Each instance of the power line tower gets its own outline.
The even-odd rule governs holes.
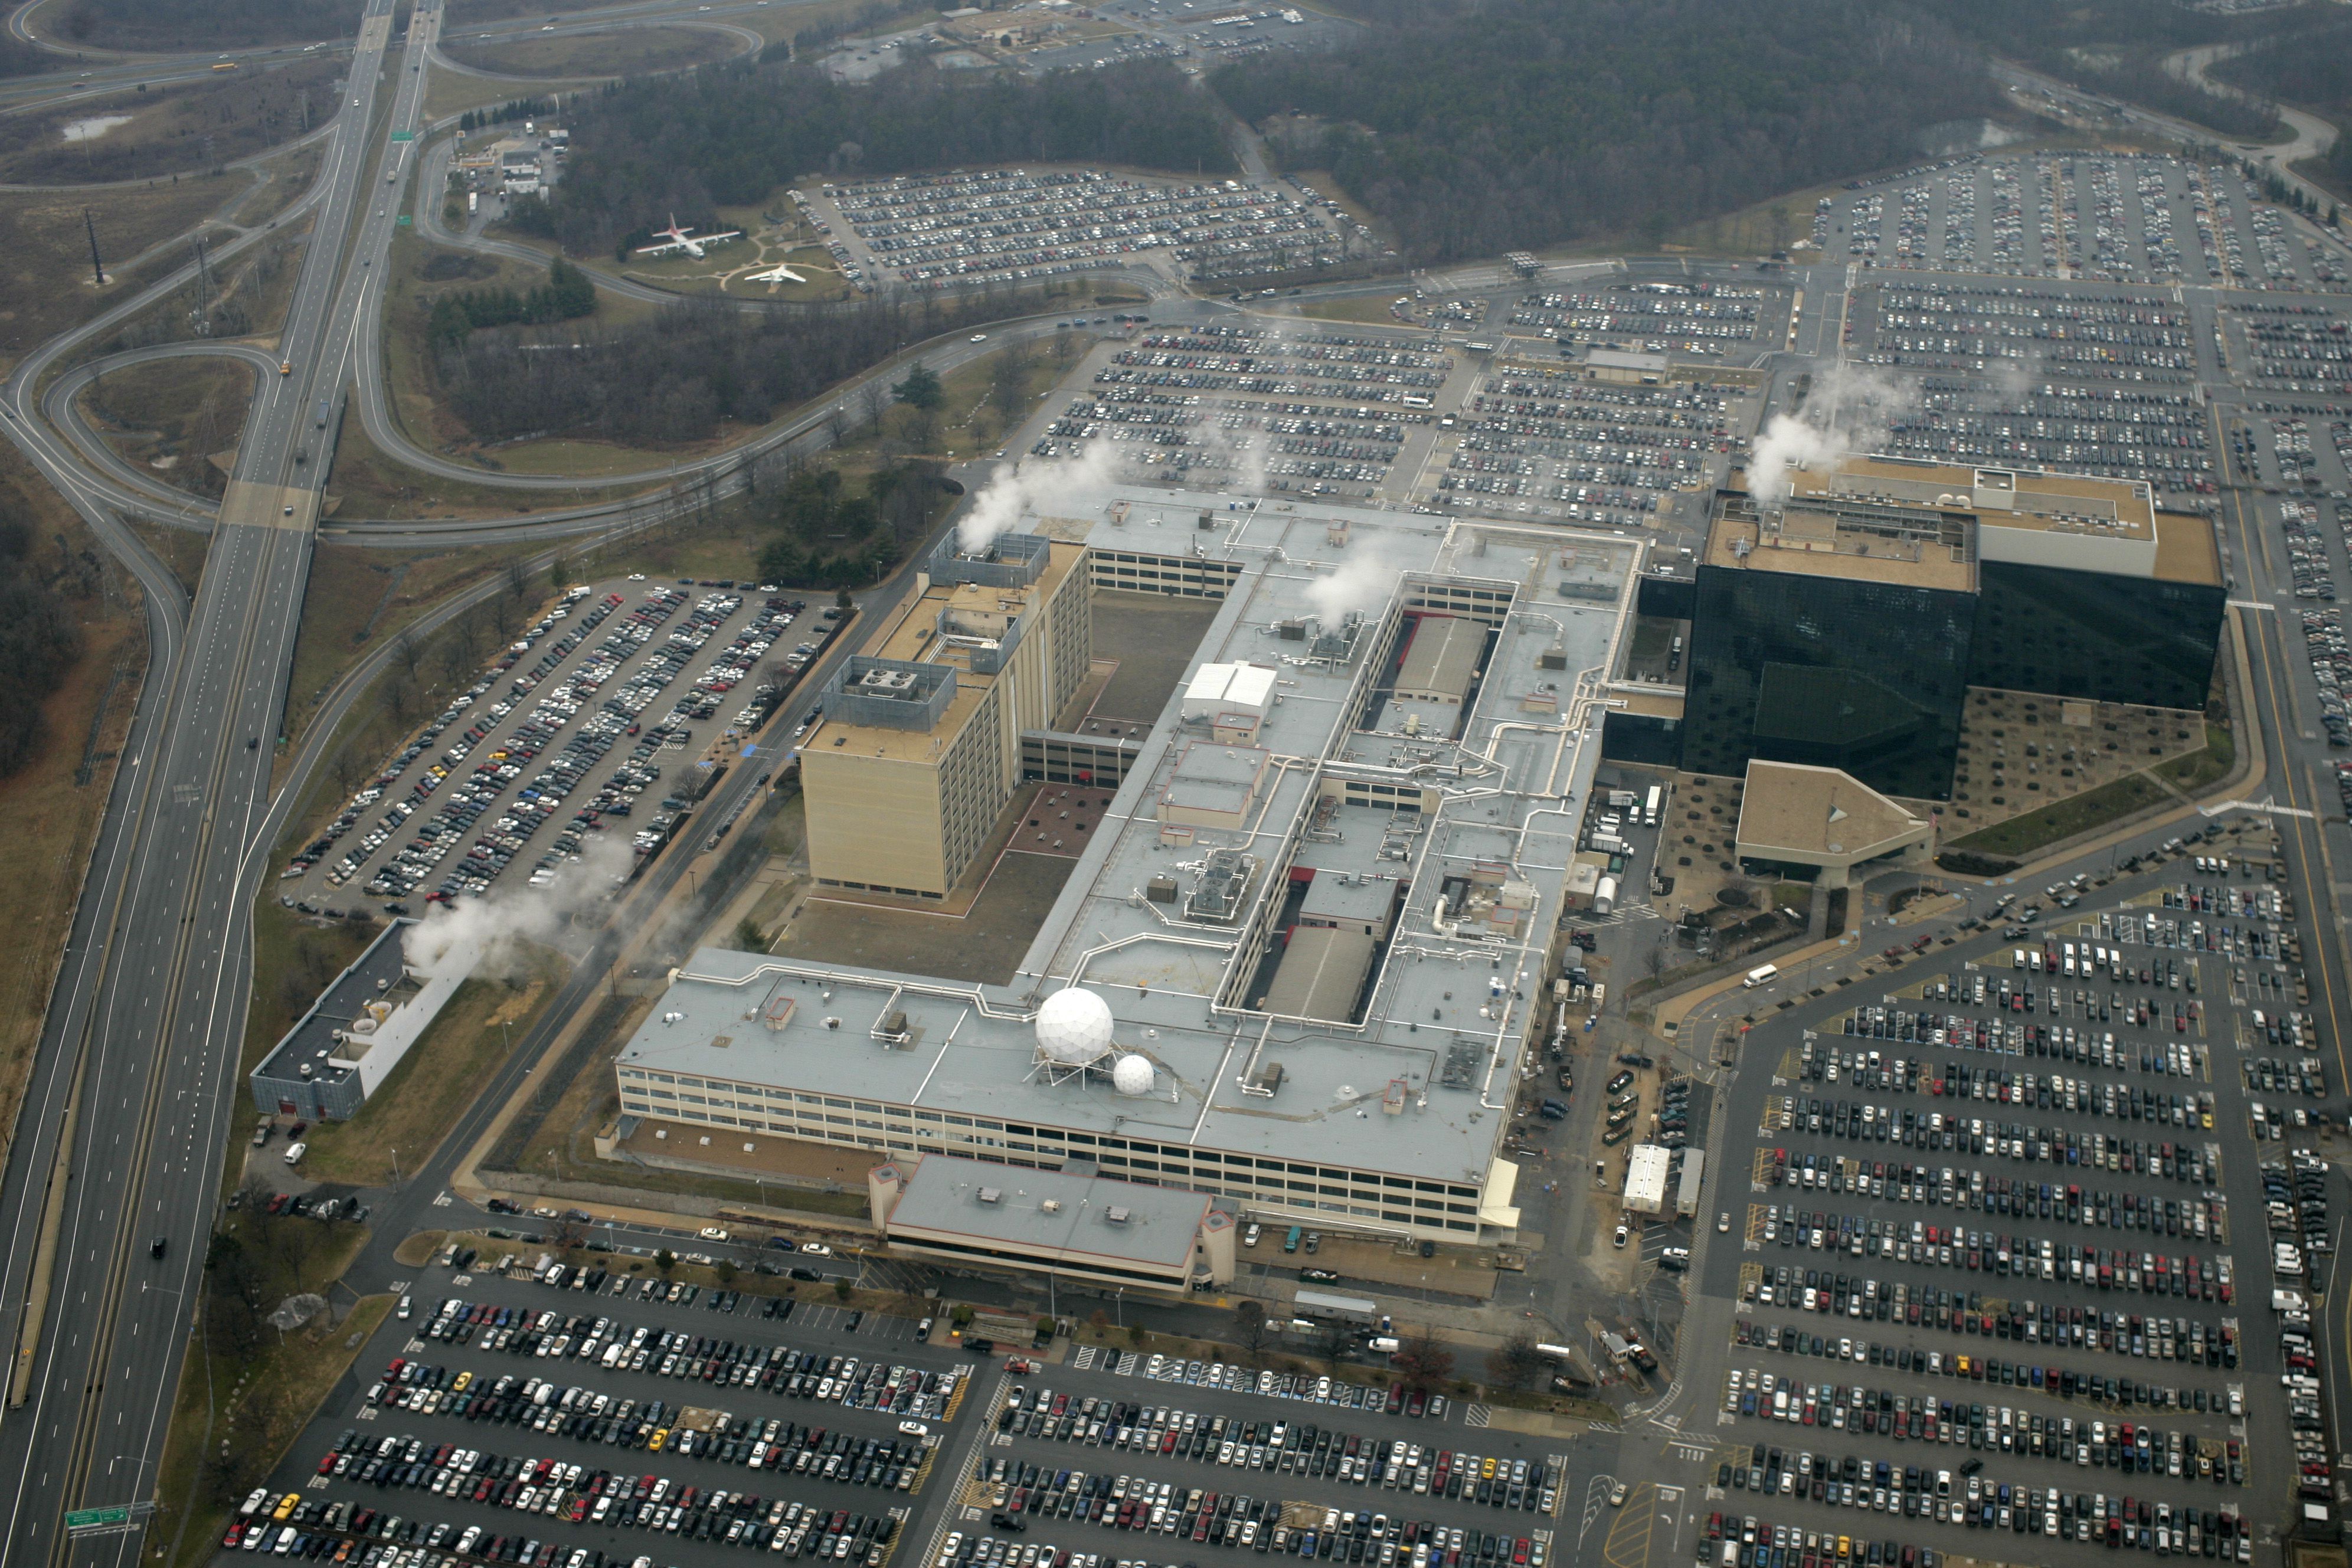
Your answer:
[[[199,235],[194,242],[196,254],[198,301],[191,321],[192,329],[197,336],[207,336],[209,332],[209,281],[205,239]]]
[[[90,210],[85,206],[84,216],[93,269],[94,282],[99,287],[104,287],[109,280],[104,272],[95,235],[94,221]]]

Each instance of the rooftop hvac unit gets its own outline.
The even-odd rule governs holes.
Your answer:
[[[1106,1222],[1115,1225],[1126,1225],[1130,1218],[1130,1211],[1128,1207],[1116,1206],[1108,1208],[1106,1213]]]
[[[1041,1201],[1040,1207],[1043,1211],[1048,1213],[1058,1213],[1062,1207],[1061,1200],[1055,1198],[1045,1198]]]
[[[998,1204],[1002,1197],[1001,1189],[992,1186],[984,1186],[979,1189],[977,1197],[978,1201],[984,1204]]]

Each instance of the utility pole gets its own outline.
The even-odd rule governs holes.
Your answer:
[[[94,230],[94,222],[89,209],[85,206],[84,213],[85,222],[93,268],[94,283],[102,287],[108,281],[103,270]]]

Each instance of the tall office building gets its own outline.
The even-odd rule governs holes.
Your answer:
[[[1091,652],[1090,601],[1082,545],[1016,533],[1003,535],[979,554],[964,555],[951,534],[928,561],[919,592],[829,681],[823,696],[824,719],[803,747],[802,768],[812,869],[820,884],[935,901],[947,896],[979,856],[1022,776],[1022,734],[1047,728],[1086,680]]]
[[[1722,492],[1693,584],[1687,691],[1681,727],[1681,767],[1691,773],[1738,775],[1751,758],[1839,768],[1880,792],[1916,800],[1949,798],[1966,688],[1977,686],[2185,710],[2203,707],[2217,653],[2225,596],[2211,526],[2200,517],[2158,511],[2147,486],[2136,482],[1869,457],[1791,472],[1789,496],[1771,507],[1738,489]]]

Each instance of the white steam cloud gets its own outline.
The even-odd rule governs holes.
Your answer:
[[[1113,478],[1116,463],[1113,443],[1100,439],[1088,443],[1073,458],[1028,460],[999,465],[958,523],[958,549],[969,556],[982,553],[1000,536],[1014,530],[1024,513],[1048,514],[1073,507]]]
[[[1378,612],[1393,594],[1400,574],[1398,568],[1373,550],[1351,552],[1332,575],[1316,578],[1306,589],[1306,600],[1327,629],[1338,627],[1349,611],[1360,612],[1369,616]]]
[[[409,968],[423,977],[470,974],[477,977],[520,978],[531,967],[523,945],[554,946],[564,934],[575,915],[597,913],[628,871],[632,852],[626,841],[609,835],[590,835],[578,862],[567,862],[555,870],[553,882],[544,887],[495,885],[488,895],[429,905],[425,917],[404,934],[403,956]]]
[[[1774,414],[1755,443],[1748,473],[1750,494],[1766,507],[1780,505],[1791,491],[1789,467],[1816,467],[1856,452],[1867,453],[1883,446],[1892,422],[1916,406],[1916,388],[1909,382],[1864,367],[1834,362],[1817,373],[1806,402],[1796,414]]]

